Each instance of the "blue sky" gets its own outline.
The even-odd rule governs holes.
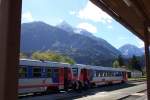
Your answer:
[[[65,21],[74,27],[82,28],[93,33],[93,35],[104,39],[114,46],[114,47],[118,48],[125,44],[132,44],[137,46],[138,47],[143,47],[143,42],[129,31],[117,22],[107,14],[90,2],[91,1],[85,0],[23,0],[22,13],[22,23],[30,22],[35,21],[42,21],[47,23],[48,24],[52,25],[56,25],[63,21]]]

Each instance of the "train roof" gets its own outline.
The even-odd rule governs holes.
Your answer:
[[[40,60],[26,59],[20,59],[19,65],[20,63],[20,65],[24,65],[37,66],[45,66],[50,67],[48,66],[53,67],[58,67],[56,66],[63,67],[70,67],[70,64],[66,63],[55,62],[49,61]]]
[[[21,65],[36,66],[40,66],[55,67],[59,67],[57,66],[61,67],[65,67],[76,68],[83,68],[97,70],[102,70],[107,71],[105,70],[110,71],[127,71],[125,69],[121,68],[116,68],[108,67],[96,66],[90,65],[80,64],[76,64],[72,65],[67,63],[57,62],[48,61],[40,60],[26,59],[20,59],[19,65],[20,64]]]
[[[103,70],[112,71],[127,71],[125,69],[121,68],[116,68],[108,67],[96,66],[90,66],[91,69]]]
[[[118,68],[106,67],[99,66],[89,65],[79,64],[75,64],[74,67],[86,68],[87,69],[101,70],[114,71],[126,71],[126,70],[122,68]]]

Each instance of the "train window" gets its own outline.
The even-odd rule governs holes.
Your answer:
[[[108,77],[109,73],[107,71],[106,73],[106,77]]]
[[[19,67],[19,78],[23,78],[27,77],[27,68],[23,67]]]
[[[114,76],[116,76],[116,72],[114,72]]]
[[[35,78],[41,77],[41,68],[33,68],[33,77],[37,77]]]
[[[109,72],[106,72],[106,77],[109,77]]]
[[[112,78],[114,76],[114,72],[111,72]]]
[[[115,77],[116,76],[116,72],[113,72],[113,76]]]
[[[97,70],[96,72],[96,77],[100,76],[99,75],[99,72]]]
[[[72,68],[73,76],[78,76],[78,68]]]
[[[99,73],[98,77],[101,77],[101,72],[99,70],[98,75]]]
[[[109,77],[112,77],[112,72],[107,72],[109,73]]]
[[[110,72],[107,72],[107,76],[110,77]]]
[[[106,72],[102,72],[104,73],[104,77],[106,77]]]
[[[122,76],[122,74],[123,73],[119,72],[119,76]]]
[[[120,72],[116,72],[116,76],[120,76],[121,75]]]
[[[59,75],[59,70],[57,69],[53,69],[53,73],[54,77],[58,77]]]
[[[105,72],[102,72],[102,77],[105,77]]]
[[[96,71],[94,71],[94,77],[98,77],[96,75]]]
[[[117,71],[115,75],[118,76],[119,75]]]
[[[115,76],[118,76],[118,72],[115,72]]]
[[[100,77],[103,77],[103,72],[100,72]]]
[[[114,76],[114,72],[111,72],[112,78]]]
[[[52,75],[52,70],[49,68],[47,68],[47,77],[51,77]]]
[[[122,76],[124,76],[124,72],[122,72]]]

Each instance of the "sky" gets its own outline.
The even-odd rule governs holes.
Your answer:
[[[125,44],[132,44],[140,48],[144,46],[144,44],[141,40],[128,30],[116,21],[110,16],[92,3],[90,1],[86,0],[23,0],[22,7],[22,23],[26,23],[36,21],[42,21],[46,23],[54,26],[62,22],[63,21],[65,21],[71,25],[71,26],[84,29],[92,33],[96,36],[104,39],[112,45],[117,48],[118,48],[124,45]]]

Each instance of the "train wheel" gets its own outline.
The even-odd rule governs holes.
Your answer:
[[[125,83],[124,79],[123,81],[122,79],[121,83]]]
[[[78,81],[79,88],[77,89],[82,90],[83,89],[83,85],[81,81]]]
[[[77,89],[77,84],[78,83],[74,82],[72,84],[72,89],[76,91]]]
[[[47,87],[46,94],[54,93],[58,93],[59,92],[59,88],[57,87]]]
[[[96,85],[95,83],[91,83],[91,87],[93,88],[97,86]]]

